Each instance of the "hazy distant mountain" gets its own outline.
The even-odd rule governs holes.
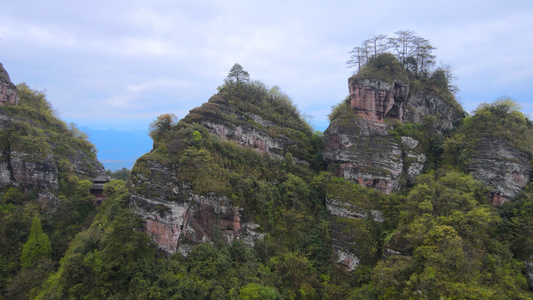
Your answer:
[[[148,134],[148,132],[143,130],[129,131],[119,131],[112,129],[102,130],[90,128],[82,125],[79,129],[88,134],[90,140],[96,147],[98,151],[97,154],[99,161],[102,162],[106,169],[115,170],[123,168],[131,169],[138,158],[152,149],[152,141]]]

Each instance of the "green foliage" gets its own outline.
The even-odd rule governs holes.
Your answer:
[[[239,293],[238,298],[244,300],[253,300],[272,299],[272,300],[276,299],[280,299],[280,297],[274,288],[268,287],[263,286],[256,283],[250,283],[240,289]]]
[[[42,231],[41,222],[38,217],[34,217],[31,228],[30,234],[27,241],[25,245],[24,243],[22,254],[20,259],[22,268],[26,268],[31,267],[35,265],[38,260],[45,258],[49,258],[51,254],[51,244],[49,240],[48,235]]]
[[[501,98],[491,104],[482,103],[474,112],[474,115],[464,130],[472,137],[485,137],[496,136],[503,139],[513,146],[531,155],[531,151],[533,144],[533,124],[519,111],[520,107],[515,101],[510,98]]]
[[[244,84],[236,84],[232,82],[226,82],[223,86],[219,87],[219,94],[210,99],[210,103],[216,103],[219,101],[227,101],[231,104],[235,105],[243,112],[253,113],[273,122],[279,126],[300,131],[307,135],[312,135],[312,129],[303,116],[294,105],[290,97],[282,92],[280,88],[276,86],[269,88],[263,83],[259,81],[252,81]]]
[[[22,253],[23,245],[27,242],[30,232],[33,218],[39,214],[39,205],[33,202],[22,205],[18,200],[14,201],[4,202],[7,198],[5,193],[0,199],[0,295],[4,294],[5,289],[9,286],[13,279],[20,270],[20,258]],[[16,189],[13,188],[9,190],[11,195],[17,194],[22,195],[22,192],[12,192]],[[27,200],[27,194],[23,197]]]
[[[124,167],[120,169],[115,171],[108,170],[107,169],[105,173],[108,177],[109,176],[114,179],[118,179],[121,180],[126,181],[130,178],[131,174],[131,170],[128,169]]]
[[[511,146],[532,156],[533,142],[533,126],[529,120],[519,111],[520,107],[516,102],[509,98],[502,98],[491,104],[482,103],[474,112],[474,115],[464,119],[461,125],[451,134],[446,138],[442,144],[442,164],[454,168],[467,172],[471,157],[475,154],[476,147],[483,137],[488,138],[497,137],[503,139]]]
[[[176,118],[177,118],[174,114],[170,113],[171,114],[165,114],[158,116],[156,120],[151,123],[149,127],[149,134],[152,139],[156,143],[164,139],[166,135],[176,124]]]
[[[371,58],[365,66],[353,77],[358,78],[366,78],[379,79],[391,84],[395,82],[393,81],[399,80],[405,84],[409,84],[410,82],[409,77],[407,72],[402,65],[395,56],[389,53],[384,53],[372,58]]]
[[[533,184],[530,183],[513,201],[510,201],[501,206],[499,212],[503,221],[498,231],[498,232],[510,245],[516,258],[525,261],[529,261],[533,255],[533,235],[530,234],[533,230]]]
[[[225,81],[226,84],[241,84],[249,82],[249,73],[243,69],[243,68],[240,64],[236,63],[235,63],[231,69]]]
[[[78,162],[78,167],[88,169],[83,171],[89,173],[93,171],[89,161],[96,161],[96,148],[87,140],[87,136],[72,123],[68,125],[55,116],[50,104],[42,92],[32,90],[24,83],[16,86],[19,99],[19,105],[2,107],[2,113],[10,116],[10,121],[0,129],[0,150],[8,159],[12,152],[28,154],[25,160],[43,163],[47,164],[55,163],[59,170],[60,175],[67,175],[72,172],[73,161]],[[82,165],[87,162],[87,166]]]
[[[47,101],[44,92],[31,90],[31,88],[25,83],[21,83],[17,85],[17,95],[19,98],[19,106],[35,109],[37,111],[48,113],[52,113],[53,111],[51,103]]]
[[[331,123],[332,122],[342,116],[346,116],[350,118],[354,116],[353,111],[351,108],[351,98],[352,97],[348,96],[342,102],[336,105],[332,106],[332,110],[328,117]]]
[[[418,177],[416,186],[409,192],[396,233],[390,239],[389,244],[395,251],[399,251],[403,255],[391,255],[377,264],[373,271],[372,284],[375,288],[375,293],[386,298],[410,297],[414,295],[429,298],[474,298],[479,299],[507,297],[512,298],[527,298],[527,287],[517,262],[513,260],[509,249],[496,238],[494,231],[502,221],[494,209],[485,203],[485,187],[470,176],[455,172],[449,172],[437,177],[432,173]]]
[[[193,135],[193,139],[197,142],[202,138],[202,136],[200,132],[198,131],[194,131]]]

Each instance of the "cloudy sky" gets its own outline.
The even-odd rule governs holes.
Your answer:
[[[98,129],[114,128],[120,130],[145,129],[160,114],[172,112],[180,118],[214,94],[234,63],[240,63],[253,79],[261,80],[268,85],[277,85],[292,98],[301,111],[312,117],[312,123],[316,129],[323,130],[328,126],[327,115],[332,107],[348,95],[347,79],[354,71],[345,67],[350,50],[372,35],[389,34],[401,29],[409,29],[429,40],[436,48],[437,62],[452,64],[458,77],[459,99],[467,111],[472,111],[480,102],[491,102],[501,96],[509,96],[522,104],[524,114],[533,114],[533,98],[530,91],[533,85],[533,0],[502,1],[352,1],[213,1],[103,1],[99,0],[85,1],[57,0],[39,1],[16,0],[0,2],[0,59],[14,83],[26,82],[32,88],[45,91],[49,100],[65,121]]]

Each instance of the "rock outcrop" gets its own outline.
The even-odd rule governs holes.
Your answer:
[[[0,106],[7,104],[12,105],[16,105],[18,101],[17,96],[17,92],[16,87],[11,81],[7,72],[4,68],[0,62]]]
[[[469,171],[476,179],[488,186],[491,191],[491,204],[495,206],[499,206],[517,195],[530,181],[532,170],[528,155],[511,146],[505,141],[498,137],[482,137],[476,145],[475,150],[470,158]]]
[[[353,77],[349,79],[349,88],[351,100],[351,107],[361,115],[368,119],[383,121],[384,117],[389,115],[389,113],[401,119],[402,115],[402,103],[406,101],[409,93],[409,87],[400,81],[395,81],[392,85],[382,80],[369,79],[363,78],[355,78]]]
[[[202,131],[202,140],[217,140],[218,147],[208,145],[200,146],[200,140],[195,142],[184,136],[188,130],[172,132],[172,138],[155,145],[154,150],[139,159],[132,170],[130,204],[145,221],[145,230],[162,249],[169,254],[179,252],[186,255],[194,245],[219,239],[229,243],[239,238],[250,245],[263,236],[260,232],[260,225],[248,219],[245,212],[247,203],[256,201],[247,198],[241,200],[235,193],[230,196],[213,187],[215,183],[206,184],[201,192],[195,190],[195,183],[201,174],[201,170],[196,174],[190,174],[192,160],[180,159],[182,155],[194,155],[194,153],[204,153],[206,158],[220,155],[224,167],[221,173],[233,173],[233,179],[226,177],[219,184],[223,186],[240,185],[239,178],[245,177],[252,181],[275,188],[275,183],[282,179],[279,172],[265,169],[269,181],[254,174],[243,174],[241,168],[249,169],[250,160],[244,167],[242,157],[234,153],[217,154],[223,144],[231,144],[232,152],[249,153],[248,149],[255,150],[258,157],[267,161],[280,161],[291,158],[288,164],[295,163],[307,168],[310,158],[314,157],[308,150],[313,148],[310,143],[310,132],[302,132],[303,123],[298,116],[289,113],[291,119],[287,120],[279,117],[280,111],[287,112],[287,107],[277,107],[272,95],[252,84],[233,87],[236,89],[224,90],[214,96],[201,106],[193,109],[180,122],[176,128],[195,127],[189,131],[198,130]],[[249,93],[253,95],[254,99],[239,98]],[[236,205],[236,201],[243,206]]]
[[[382,121],[386,117],[394,118],[412,123],[421,123],[424,116],[432,115],[437,117],[437,129],[442,130],[451,129],[455,123],[464,117],[464,112],[457,103],[450,103],[427,91],[412,92],[407,84],[397,80],[392,83],[377,79],[361,78],[355,76],[348,79],[348,83],[351,101],[351,106],[359,115],[368,119]]]
[[[323,155],[325,160],[337,175],[363,186],[375,188],[388,194],[399,188],[401,180],[411,181],[422,171],[426,158],[425,154],[419,152],[418,141],[408,137],[403,137],[399,139],[391,133],[392,127],[386,123],[362,117],[357,117],[348,122],[333,122],[325,132],[325,141],[326,145]]]
[[[421,123],[425,116],[436,116],[435,127],[439,131],[451,128],[454,124],[463,117],[464,113],[458,104],[449,103],[428,92],[418,92],[410,95],[409,86],[397,80],[391,83],[382,80],[362,78],[355,76],[348,79],[350,95],[350,107],[355,113],[354,117],[334,120],[325,132],[326,147],[324,151],[324,158],[329,167],[338,175],[367,187],[372,187],[388,193],[398,189],[402,182],[409,183],[422,171],[426,158],[423,150],[418,146],[419,142],[411,137],[403,136],[399,138],[392,133],[393,126],[384,121],[385,117],[411,123]]]
[[[326,206],[328,210],[333,217],[331,227],[332,225],[332,240],[336,255],[336,262],[342,266],[345,270],[349,272],[354,270],[360,262],[356,249],[358,241],[355,235],[346,233],[351,232],[356,225],[349,223],[358,220],[365,220],[369,219],[374,221],[382,223],[385,219],[384,215],[381,211],[373,209],[367,209],[359,207],[347,202],[344,202],[339,199],[326,199]]]
[[[48,115],[48,120],[42,116],[34,117],[41,112],[24,113],[27,108],[15,110],[8,106],[0,107],[0,135],[2,139],[0,146],[0,189],[13,186],[35,191],[46,207],[52,207],[55,200],[54,192],[59,188],[60,171],[77,175],[86,178],[92,177],[104,171],[103,165],[97,160],[95,154],[73,140],[73,145],[66,145],[67,139],[58,138],[58,136],[69,134],[65,126],[61,127],[62,122]],[[0,63],[0,104],[18,105],[17,92],[15,85],[11,82],[7,73]],[[51,137],[55,135],[56,139],[52,141]]]
[[[11,186],[22,186],[55,191],[58,187],[58,171],[51,154],[42,159],[32,154],[21,152],[13,151],[8,154],[0,154],[0,159],[4,160],[0,164],[0,188],[5,188]]]
[[[242,239],[245,243],[253,244],[254,240],[263,237],[261,233],[256,232],[258,225],[247,221],[242,214],[242,210],[232,205],[227,197],[213,193],[202,195],[194,194],[188,184],[182,181],[174,168],[149,160],[141,159],[135,165],[143,164],[143,170],[149,170],[142,173],[134,173],[131,179],[131,188],[132,192],[130,204],[146,222],[145,232],[150,235],[160,248],[170,255],[179,252],[187,256],[193,246],[203,242],[211,242],[215,238],[220,238],[229,243],[237,239]],[[140,191],[150,191],[148,195]]]
[[[196,122],[203,125],[212,133],[225,140],[229,140],[234,142],[238,145],[249,147],[263,153],[268,153],[271,157],[283,158],[286,153],[291,153],[296,163],[309,164],[310,155],[307,151],[310,147],[309,143],[301,140],[301,131],[275,122],[265,117],[260,115],[260,112],[251,112],[231,103],[217,94],[212,97],[208,102],[199,107],[192,109],[188,115],[183,119],[190,123]]]

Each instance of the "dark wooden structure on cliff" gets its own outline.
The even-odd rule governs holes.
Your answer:
[[[105,198],[104,191],[104,184],[110,181],[110,177],[105,175],[101,175],[94,178],[90,180],[94,183],[90,190],[90,193],[95,196],[96,200],[95,198],[96,203],[94,204],[98,204],[102,202],[100,201]]]

